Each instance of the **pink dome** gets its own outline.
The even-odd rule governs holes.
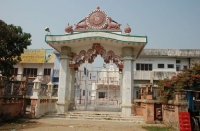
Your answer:
[[[130,33],[131,31],[131,29],[129,25],[127,23],[127,25],[124,30],[125,33]]]
[[[72,33],[73,31],[72,27],[73,29],[73,26],[71,26],[68,24],[65,29],[65,32],[68,33]]]

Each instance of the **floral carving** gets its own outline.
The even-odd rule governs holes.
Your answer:
[[[76,67],[85,62],[86,59],[89,63],[92,63],[97,56],[97,55],[101,55],[101,56],[104,60],[105,63],[109,63],[111,59],[112,61],[113,59],[113,61],[117,66],[119,62],[120,63],[123,63],[120,60],[120,56],[115,55],[113,51],[111,50],[110,49],[107,53],[106,50],[98,43],[94,43],[91,49],[88,49],[87,52],[83,50],[80,51],[78,55],[75,55],[70,63],[74,63],[74,66],[72,67],[76,66]]]

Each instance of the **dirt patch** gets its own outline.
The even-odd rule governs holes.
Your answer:
[[[0,124],[0,131],[147,131],[144,129],[142,129],[142,125],[140,124],[133,123],[129,122],[115,122],[108,120],[110,121],[102,121],[82,120],[72,120],[61,118],[43,118],[39,119],[21,119],[9,121],[5,122]]]
[[[42,126],[42,123],[38,122],[36,121],[38,120],[28,119],[15,119],[11,120],[3,122],[0,123],[0,131],[23,131],[24,129],[31,128],[35,128],[37,126]]]

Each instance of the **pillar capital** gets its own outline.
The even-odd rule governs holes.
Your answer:
[[[60,54],[62,55],[71,56],[71,47],[66,46],[62,46],[61,49],[61,53]]]
[[[122,61],[126,60],[135,61],[135,59],[131,56],[125,56],[123,57],[119,60],[124,60]]]
[[[62,55],[60,57],[60,61],[62,59],[66,59],[70,60],[72,58],[70,56]]]
[[[133,47],[123,47],[122,50],[122,56],[125,57],[133,57],[134,56],[133,53],[134,55],[134,51]]]

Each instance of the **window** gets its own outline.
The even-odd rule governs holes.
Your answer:
[[[148,64],[145,64],[145,71],[148,71],[149,69],[149,68]]]
[[[181,63],[181,61],[180,60],[176,60],[176,63]]]
[[[187,69],[189,67],[187,66],[183,66],[183,69]]]
[[[158,64],[158,68],[164,68],[164,64]]]
[[[10,71],[11,75],[15,75],[15,77],[18,73],[18,68],[15,68],[11,69],[11,73]]]
[[[140,64],[137,63],[136,66],[136,70],[140,70]]]
[[[148,71],[152,71],[152,64],[143,64],[137,63],[136,66],[136,70]]]
[[[85,96],[85,90],[83,90],[83,96]]]
[[[149,64],[149,71],[152,71],[152,64]]]
[[[144,70],[144,64],[141,64],[141,70]]]
[[[105,98],[105,92],[99,92],[99,98]]]
[[[174,68],[174,64],[168,64],[168,68]]]
[[[59,78],[55,77],[53,78],[53,82],[59,82]]]
[[[44,77],[46,75],[50,76],[51,72],[51,69],[49,68],[44,68]]]
[[[140,99],[139,95],[139,91],[136,91],[136,99]]]
[[[24,68],[23,72],[23,76],[36,77],[37,77],[37,68]]]
[[[180,71],[181,70],[181,66],[180,65],[176,65],[176,71]]]

